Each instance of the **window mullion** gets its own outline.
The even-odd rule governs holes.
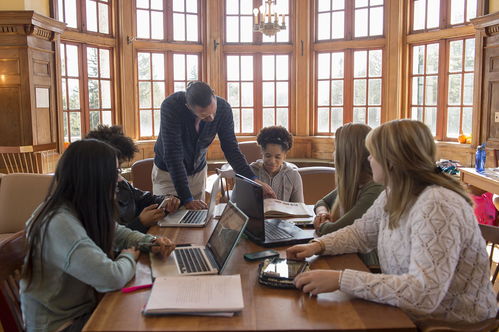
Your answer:
[[[345,62],[344,69],[345,70],[344,77],[344,114],[343,123],[348,123],[353,121],[353,75],[354,71],[353,68],[354,64],[353,57],[353,49],[346,49],[344,55]]]

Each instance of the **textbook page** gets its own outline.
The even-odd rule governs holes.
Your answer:
[[[264,199],[264,209],[266,218],[273,217],[309,217],[314,216],[304,203],[292,202],[287,202],[275,199],[269,199]]]

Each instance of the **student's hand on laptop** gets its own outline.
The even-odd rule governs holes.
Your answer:
[[[207,209],[207,205],[204,201],[200,200],[193,200],[189,202],[185,204],[184,203],[185,208],[189,210],[198,210]]]
[[[156,224],[158,220],[162,219],[165,215],[165,213],[163,209],[157,209],[158,205],[159,204],[153,204],[143,209],[139,216],[139,219],[142,224],[147,227],[150,227]]]
[[[316,295],[320,293],[337,291],[339,288],[339,283],[341,275],[341,271],[327,270],[314,270],[312,271],[304,272],[296,276],[294,280],[294,283],[297,288],[300,289],[305,293],[309,293],[312,295]]]
[[[271,187],[267,184],[258,179],[253,180],[262,186],[264,198],[277,198],[276,194],[275,193]]]
[[[295,245],[291,247],[286,250],[286,255],[288,259],[303,260],[308,257],[310,257],[314,255],[319,253],[321,251],[321,247],[319,243],[317,242],[311,242],[313,243],[305,244]]]
[[[140,251],[138,249],[134,248],[127,248],[129,249],[125,249],[121,250],[121,254],[126,253],[127,253],[133,256],[134,260],[137,261],[139,257],[140,253]]]
[[[166,200],[165,210],[170,213],[174,212],[179,208],[181,201],[180,203],[180,199],[174,196],[168,196],[165,198]]]
[[[156,254],[158,254],[164,257],[164,258],[168,257],[175,248],[175,244],[172,241],[166,237],[157,237],[154,241],[153,243],[159,245],[151,247],[151,251]]]
[[[323,212],[321,213],[320,213],[315,216],[313,224],[315,229],[318,230],[323,223],[329,222],[331,221],[331,217],[329,213]]]

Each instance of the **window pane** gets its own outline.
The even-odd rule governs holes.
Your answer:
[[[337,129],[343,125],[343,109],[341,108],[332,108],[331,113],[331,132],[335,132]]]
[[[338,12],[333,12],[332,15],[332,22],[334,23],[332,29],[332,35],[331,39],[340,39],[344,38],[344,11],[340,11]]]
[[[241,80],[253,80],[253,56],[241,56]]]
[[[331,0],[318,0],[317,3],[318,12],[327,11],[329,11],[331,8]]]
[[[242,83],[241,84],[241,106],[246,107],[252,107],[254,102],[253,97],[253,83],[250,83],[244,82]]]
[[[108,9],[108,5],[101,3],[100,2],[98,6],[99,14],[99,32],[107,34],[109,33],[109,26]]]
[[[335,10],[343,10],[345,7],[345,0],[332,0],[332,9]]]
[[[414,3],[413,24],[413,30],[417,30],[424,29],[425,27],[425,9],[426,1],[424,0],[415,0]]]
[[[67,102],[67,96],[66,83],[66,79],[64,78],[61,79],[62,91],[62,102],[63,110],[67,110],[68,109]]]
[[[185,16],[184,14],[180,14],[174,13],[173,16],[174,36],[174,40],[180,41],[184,41],[186,39],[185,32]]]
[[[81,139],[81,116],[79,112],[70,112],[70,124],[71,142]]]
[[[186,11],[192,13],[197,13],[197,0],[186,0]]]
[[[174,92],[181,91],[185,91],[186,89],[186,87],[185,82],[174,82]]]
[[[286,128],[288,128],[288,124],[289,112],[287,108],[278,108],[277,110],[277,114],[276,125],[280,125]]]
[[[369,76],[381,76],[382,74],[382,51],[380,50],[374,50],[369,52]]]
[[[354,53],[354,77],[366,77],[366,73],[367,73],[366,69],[367,61],[367,51],[357,51],[355,52]]]
[[[369,3],[369,1],[367,0],[355,0],[355,6],[356,8],[363,7],[367,7]]]
[[[245,133],[252,133],[254,130],[253,121],[253,110],[251,109],[242,109],[242,132]]]
[[[329,108],[319,108],[318,111],[318,116],[317,120],[318,130],[320,132],[329,132],[329,121],[330,123],[329,114]]]
[[[98,111],[90,111],[89,114],[90,130],[95,130],[100,123],[100,112]]]
[[[474,74],[472,73],[466,73],[468,74],[464,74],[464,79],[463,100],[463,105],[472,105],[473,103],[473,93],[474,85],[473,87]]]
[[[159,10],[163,10],[163,0],[151,0],[151,9]],[[146,6],[147,6],[147,1],[143,1],[146,2]],[[143,7],[143,8],[147,8],[148,7]]]
[[[240,109],[233,109],[233,113],[234,129],[235,133],[241,133],[240,124]]]
[[[426,78],[426,84],[425,101],[425,105],[437,105],[438,84],[438,80],[436,76],[429,76],[427,77]]]
[[[165,98],[165,83],[163,82],[153,82],[153,108],[160,108],[162,103]]]
[[[262,56],[262,79],[265,80],[274,80],[275,78],[275,72],[274,63],[275,57],[273,56]]]
[[[360,10],[355,10],[355,37],[363,37],[368,35],[368,25],[365,23],[368,22],[368,9],[358,9]]]
[[[148,137],[153,136],[152,129],[152,115],[150,110],[145,110],[147,111],[140,111],[140,135],[143,137]]]
[[[95,2],[90,0],[86,0],[86,6],[87,26],[87,30],[97,32],[97,7]]]
[[[105,78],[110,78],[110,54],[109,50],[105,49],[99,49],[100,67],[100,77]]]
[[[370,5],[373,6],[379,5],[383,5],[383,0],[370,0]]]
[[[411,111],[411,119],[421,121],[423,121],[423,108],[421,107],[413,107]]]
[[[289,72],[288,55],[279,55],[277,56],[276,57],[276,67],[277,65],[276,73],[277,77],[275,78],[278,80],[288,80],[289,75],[288,72]]]
[[[173,0],[173,6],[172,4],[173,10],[174,11],[179,12],[183,12],[185,11],[184,4],[184,0]]]
[[[148,53],[138,53],[138,75],[139,79],[150,79],[151,70],[150,69],[150,54]]]
[[[470,39],[466,39],[465,45],[465,61],[464,70],[469,71],[473,71],[474,69],[475,48],[475,40],[476,39],[472,38]]]
[[[322,13],[318,15],[317,35],[318,40],[326,40],[331,38],[331,23],[330,19],[331,19],[330,13]]]
[[[239,0],[226,0],[226,14],[232,14],[236,15],[239,14]]]
[[[187,19],[187,41],[191,41],[195,42],[198,41],[198,16],[196,15],[186,15]]]
[[[455,74],[453,75],[449,75],[449,79],[448,98],[448,104],[451,105],[460,105],[461,103],[461,74]]]
[[[277,106],[288,106],[289,104],[289,100],[288,93],[289,89],[288,86],[288,82],[277,82],[276,85],[277,99],[276,97],[277,102]]]
[[[229,82],[228,84],[227,82],[228,90],[228,100],[229,104],[233,107],[239,107],[240,105],[240,96],[239,83],[233,83]],[[264,92],[266,91],[265,89]]]
[[[253,8],[252,1],[240,0],[240,14],[249,15],[253,15]]]
[[[431,0],[433,1],[428,1],[428,6],[427,11],[428,9],[427,16],[428,14],[427,23],[427,28],[429,29],[439,27],[440,13],[440,1],[439,1]]]
[[[366,103],[366,81],[367,80],[364,79],[360,80],[354,80],[354,105],[365,105]]]
[[[150,31],[149,16],[149,12],[145,10],[137,10],[137,37],[139,38],[143,38],[147,39],[150,38]]]
[[[379,126],[381,122],[381,108],[377,107],[372,107],[368,108],[368,125],[373,128]]]
[[[152,28],[151,39],[163,40],[164,36],[163,13],[164,12],[159,12],[153,11],[151,13],[151,24]]]
[[[231,81],[238,80],[239,80],[239,56],[227,56],[227,80]]]
[[[75,110],[80,109],[80,103],[79,84],[79,80],[77,79],[68,79],[68,83],[69,103],[69,109],[71,110]]]
[[[174,80],[184,80],[186,79],[185,74],[185,55],[183,54],[174,54]]]
[[[412,104],[415,105],[423,105],[424,87],[424,77],[418,76],[420,77],[413,77],[412,82]]]
[[[329,81],[318,81],[318,105],[325,106],[326,106],[330,105],[329,98],[330,92],[330,88]]]
[[[97,48],[89,48],[91,47],[87,48],[87,60],[88,76],[91,77],[97,77],[99,76],[98,67],[98,63],[97,52],[98,52]]]
[[[434,136],[436,135],[436,125],[437,119],[436,121],[437,109],[435,108],[425,108],[425,119],[424,123],[429,127]]]
[[[369,28],[370,32],[369,35],[372,36],[382,35],[383,33],[383,7],[376,7],[370,9],[370,13]]]
[[[342,52],[331,53],[331,61],[332,67],[331,78],[343,78],[344,76],[344,53]]]
[[[66,76],[66,66],[65,49],[65,44],[60,44],[60,54],[61,72],[61,76]]]
[[[427,45],[426,69],[426,73],[429,74],[438,73],[439,48],[439,44],[431,44]]]
[[[239,40],[239,21],[238,17],[227,17],[226,20],[226,41],[229,42],[238,42]]]
[[[100,108],[99,93],[99,81],[97,80],[88,80],[88,87],[89,101],[89,105],[90,109],[96,109]]]
[[[262,125],[263,127],[270,126],[274,125],[275,121],[274,116],[274,109],[270,108],[272,109],[263,109],[262,120]]]
[[[449,71],[452,72],[458,72],[462,71],[462,61],[463,47],[463,43],[462,39],[457,41],[452,41],[449,43],[450,47],[449,54]]]
[[[458,107],[449,107],[447,113],[448,113],[447,122],[447,136],[450,137],[458,137],[459,133],[460,110],[460,108]]]
[[[331,82],[331,105],[343,105],[343,80],[334,80],[332,81]]]
[[[136,6],[137,8],[141,8],[148,9],[149,7],[149,0],[136,0]],[[161,1],[163,0],[159,0]],[[154,0],[153,1],[154,3]]]
[[[164,76],[165,72],[164,67],[164,54],[157,53],[153,53],[152,56],[152,65],[153,69],[152,71],[153,75],[153,79],[158,80],[164,80]],[[174,68],[176,65],[174,61],[174,63]]]
[[[77,28],[77,17],[76,0],[63,0],[65,3],[65,23],[67,23],[67,26],[71,28]],[[59,9],[62,10],[62,4]],[[62,20],[62,17],[60,17],[60,20]]]
[[[191,80],[190,81],[199,79],[198,74],[198,56],[196,55],[187,55],[187,80]]]
[[[240,29],[241,33],[240,42],[248,42],[248,43],[253,41],[253,17],[246,16],[242,16],[240,19],[240,25],[241,23]]]
[[[317,71],[318,75],[318,79],[330,78],[330,74],[331,70],[330,66],[331,62],[331,58],[330,60],[331,54],[329,53],[319,53],[318,56],[318,65]]]
[[[63,112],[63,116],[64,138],[64,142],[69,142],[68,125],[68,112]]]
[[[264,107],[269,106],[275,106],[275,99],[274,82],[264,82],[262,83],[263,101],[263,105]]]
[[[353,113],[353,122],[356,123],[366,123],[366,109],[364,108],[354,108]]]
[[[291,28],[290,27],[289,16],[285,16],[285,21],[286,29],[284,30],[279,31],[276,36],[277,42],[289,42],[289,32]]]
[[[465,13],[464,7],[465,5],[464,0],[451,0],[450,4],[451,8],[451,23],[452,25],[462,23],[464,22],[464,11]]]
[[[79,64],[78,47],[74,45],[66,45],[67,59],[67,75],[75,77],[79,76]]]
[[[467,0],[467,21],[476,17],[477,13],[477,0]]]
[[[151,87],[150,82],[139,82],[139,108],[150,108],[151,106]]]
[[[414,46],[413,49],[413,64],[412,73],[415,74],[424,74],[424,70],[425,56],[424,57],[425,47],[423,46]]]
[[[101,83],[101,89],[102,97],[101,95],[102,103],[102,108],[105,109],[110,109],[111,107],[111,86],[110,81],[106,80],[102,80]]]
[[[381,79],[370,79],[369,82],[369,99],[368,104],[371,105],[381,105]]]
[[[153,110],[154,124],[154,136],[158,136],[159,135],[160,127],[160,110]]]
[[[463,110],[462,128],[462,132],[466,135],[471,135],[472,131],[472,108],[470,107],[464,107]]]

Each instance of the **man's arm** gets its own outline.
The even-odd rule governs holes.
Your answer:
[[[163,145],[163,158],[171,177],[178,195],[181,200],[184,204],[193,200],[192,195],[189,189],[186,170],[183,161],[183,146],[181,136],[181,127],[182,125],[180,117],[176,115],[176,111],[172,102],[167,99],[161,104],[161,137]]]

